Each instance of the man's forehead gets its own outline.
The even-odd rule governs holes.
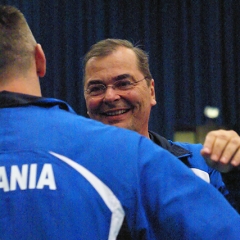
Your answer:
[[[106,56],[100,57],[93,57],[87,62],[85,72],[86,80],[93,79],[102,79],[106,78],[110,80],[124,74],[132,75],[139,74],[138,64],[137,63],[135,54],[132,50],[125,47],[120,47],[110,54]]]

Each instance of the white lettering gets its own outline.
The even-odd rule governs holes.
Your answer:
[[[34,189],[36,188],[36,184],[37,168],[37,164],[32,164],[30,165],[30,169],[29,184],[29,189]]]
[[[32,189],[42,189],[45,187],[47,187],[52,190],[56,190],[57,189],[54,175],[53,169],[51,164],[44,164],[41,171],[38,180],[37,171],[38,165],[36,164],[31,164],[29,165],[25,164],[21,166],[21,171],[19,166],[15,165],[11,166],[10,177],[9,179],[7,175],[6,167],[2,166],[0,168],[0,189],[3,189],[4,192],[11,191],[15,191],[17,188],[17,184],[21,190]],[[7,180],[10,179],[9,181]]]
[[[54,190],[56,189],[55,179],[54,176],[52,166],[51,164],[44,164],[39,180],[37,186],[38,189],[42,189],[45,186],[49,186],[49,189]]]
[[[11,167],[10,184],[10,190],[12,191],[16,190],[17,182],[18,184],[20,189],[23,190],[27,189],[27,185],[28,169],[28,165],[26,164],[25,163],[22,167],[22,172],[20,172],[19,167],[15,165]]]
[[[2,188],[4,192],[10,191],[9,190],[9,185],[8,181],[5,167],[0,167],[0,189]]]

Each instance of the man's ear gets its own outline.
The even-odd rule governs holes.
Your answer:
[[[151,106],[153,106],[157,104],[156,99],[155,92],[154,79],[151,79],[150,87],[151,101]]]
[[[40,77],[44,77],[44,76],[46,72],[46,60],[45,55],[40,44],[37,44],[35,48],[35,55],[36,67],[37,75]]]

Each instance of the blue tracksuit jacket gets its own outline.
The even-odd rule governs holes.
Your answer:
[[[219,192],[212,186],[199,178],[173,156],[147,139],[131,131],[108,126],[76,115],[67,104],[61,101],[3,92],[0,95],[0,239],[32,239],[81,239],[85,240],[102,239],[115,239],[125,215],[133,239],[240,239],[240,217]]]
[[[207,182],[211,184],[220,191],[223,195],[227,196],[228,192],[224,183],[223,182],[222,178],[221,173],[210,167],[206,164],[206,162],[202,156],[201,157],[200,151],[203,147],[202,144],[192,144],[188,143],[176,142],[169,141],[163,137],[154,132],[151,131],[149,132],[151,140],[158,145],[166,149],[174,155],[187,166],[197,175]]]

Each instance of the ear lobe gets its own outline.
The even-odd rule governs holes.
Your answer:
[[[40,77],[44,77],[44,76],[46,72],[46,60],[45,55],[40,44],[37,44],[35,48],[35,57],[36,67],[37,75]]]
[[[156,105],[157,101],[156,103],[155,89],[154,85],[154,81],[152,78],[151,83],[150,89],[151,93],[151,104],[152,106]]]

